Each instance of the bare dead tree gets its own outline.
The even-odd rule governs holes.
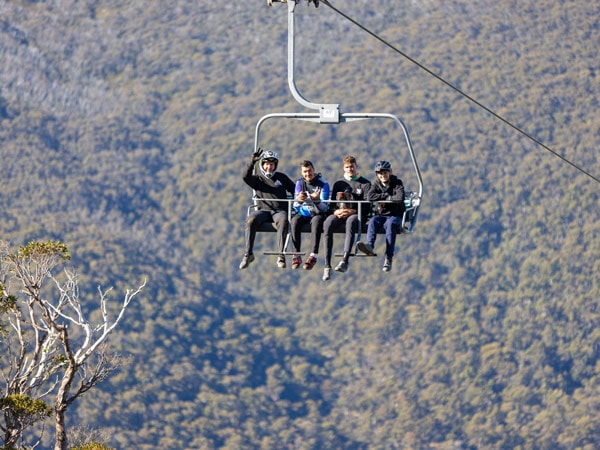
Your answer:
[[[122,301],[116,306],[109,300],[112,289],[104,290],[98,287],[99,299],[97,304],[101,314],[99,322],[93,324],[88,318],[80,300],[78,275],[74,270],[63,269],[60,279],[52,274],[53,269],[70,257],[65,244],[49,241],[44,243],[33,242],[12,253],[6,243],[0,243],[0,268],[2,293],[7,305],[14,303],[13,308],[6,310],[9,325],[0,336],[0,342],[6,349],[6,359],[0,359],[0,375],[5,386],[4,398],[21,395],[38,402],[51,402],[55,425],[55,450],[67,450],[66,410],[77,398],[103,381],[123,363],[122,357],[111,350],[108,338],[122,320],[129,305],[145,286],[145,281],[138,288],[126,291]],[[44,418],[39,415],[28,415],[28,421],[7,421],[5,412],[4,430],[5,443],[8,435],[13,443],[21,440],[26,426]],[[10,295],[11,283],[18,284],[19,295]],[[14,411],[3,406],[3,410],[14,415]],[[47,291],[53,294],[47,298]]]

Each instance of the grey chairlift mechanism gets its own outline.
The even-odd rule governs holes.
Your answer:
[[[407,129],[403,122],[396,115],[385,113],[341,113],[339,104],[315,103],[309,101],[300,94],[296,86],[294,78],[295,68],[295,9],[300,0],[267,0],[268,6],[272,6],[273,3],[287,3],[288,9],[288,83],[291,94],[301,105],[316,112],[298,113],[273,113],[263,116],[256,125],[255,133],[254,152],[259,148],[261,126],[268,120],[277,118],[294,119],[322,124],[336,124],[360,120],[381,119],[387,119],[396,122],[402,130],[418,182],[418,191],[408,191],[405,200],[406,211],[402,223],[401,232],[409,233],[414,231],[423,193],[423,186],[421,174]],[[318,0],[307,0],[313,3],[318,7]],[[361,227],[359,227],[357,241],[360,240]],[[276,252],[264,252],[270,254]],[[257,197],[254,192],[253,198]],[[258,231],[268,231],[264,229]]]

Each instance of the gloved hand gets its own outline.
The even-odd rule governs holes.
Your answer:
[[[252,162],[255,163],[260,160],[263,150],[261,147],[257,147],[259,148],[253,153],[252,158]]]

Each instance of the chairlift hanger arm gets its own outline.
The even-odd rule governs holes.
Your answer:
[[[340,104],[316,103],[309,101],[299,92],[294,79],[295,69],[295,9],[300,0],[268,0],[269,7],[274,2],[287,3],[288,7],[288,83],[290,91],[295,100],[305,107],[311,109],[320,111],[321,123],[339,123]],[[310,3],[314,3],[318,8],[319,0],[306,0]]]
[[[378,118],[392,119],[399,125],[402,130],[410,155],[411,160],[418,180],[418,192],[411,192],[407,200],[411,206],[410,211],[409,224],[405,231],[412,232],[415,226],[418,212],[423,193],[422,178],[406,126],[396,115],[382,113],[340,113],[340,104],[314,103],[306,100],[297,89],[294,78],[295,68],[295,6],[302,0],[267,0],[268,6],[272,6],[275,3],[288,3],[288,83],[291,94],[301,105],[307,108],[319,111],[314,113],[279,113],[269,114],[260,119],[256,126],[255,137],[255,150],[259,147],[260,135],[260,128],[264,121],[271,118],[283,118],[301,120],[325,124],[339,124],[345,122]],[[319,0],[307,0],[309,4],[314,3],[315,7],[319,7]],[[328,0],[323,0],[324,4],[329,5]]]

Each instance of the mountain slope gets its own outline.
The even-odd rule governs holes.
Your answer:
[[[439,448],[572,448],[598,445],[598,332],[599,211],[598,184],[324,6],[297,5],[297,85],[310,101],[340,103],[343,111],[397,113],[408,126],[424,179],[423,205],[415,234],[399,237],[394,272],[383,274],[379,260],[355,258],[346,274],[321,282],[321,260],[314,271],[277,271],[272,257],[259,253],[274,246],[272,234],[257,237],[257,261],[247,271],[237,271],[243,243],[243,220],[250,195],[240,176],[253,148],[256,120],[271,112],[304,112],[286,90],[286,4],[173,1],[19,1],[0,3],[0,141],[3,172],[1,236],[17,245],[33,239],[60,239],[68,244],[87,296],[93,297],[97,284],[121,290],[148,276],[148,289],[114,340],[120,352],[132,355],[132,364],[75,406],[69,421],[109,429],[116,448]],[[598,2],[449,2],[375,3],[362,0],[334,4],[409,56],[592,174],[599,174],[597,119],[598,87]],[[347,152],[358,156],[360,172],[371,179],[374,161],[388,158],[409,187],[416,183],[398,129],[376,122],[330,126],[282,121],[267,126],[260,142],[281,154],[280,168],[296,179],[301,160],[309,157],[330,182],[341,176],[341,159]]]

